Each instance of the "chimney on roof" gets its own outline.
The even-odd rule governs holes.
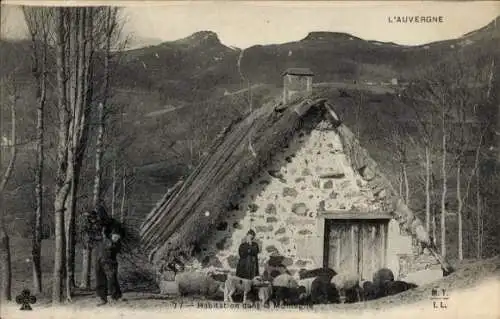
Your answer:
[[[282,73],[283,81],[283,103],[285,104],[296,98],[300,96],[303,97],[312,95],[312,80],[315,74],[308,68],[290,68],[286,70]]]

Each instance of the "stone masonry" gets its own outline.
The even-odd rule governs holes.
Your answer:
[[[343,146],[337,133],[325,120],[312,129],[304,128],[297,131],[288,146],[280,153],[275,155],[269,167],[265,168],[240,195],[240,200],[233,210],[226,213],[223,220],[207,234],[205,243],[200,247],[200,253],[188,267],[193,270],[210,267],[221,268],[234,272],[238,259],[238,248],[248,229],[254,229],[257,234],[256,238],[261,250],[259,258],[261,272],[270,256],[281,255],[285,257],[284,263],[293,273],[301,268],[313,268],[322,266],[323,255],[324,219],[318,215],[318,210],[356,210],[369,211],[379,209],[379,202],[359,173],[354,171],[343,151]],[[398,223],[393,220],[389,223],[387,242],[387,265],[396,275],[400,273],[400,267],[405,256],[412,254],[412,240],[408,235],[400,233]]]

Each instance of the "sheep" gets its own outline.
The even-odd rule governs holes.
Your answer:
[[[359,285],[361,289],[361,296],[364,302],[365,301],[372,300],[377,298],[378,294],[379,288],[373,284],[373,282],[367,280],[364,280],[360,281]]]
[[[273,288],[272,290],[272,286],[269,282],[268,284],[258,287],[257,286],[258,292],[258,297],[260,301],[262,307],[264,307],[270,300],[272,296]]]
[[[383,288],[384,296],[394,295],[405,291],[411,289],[418,287],[416,284],[404,282],[405,281],[386,281]]]
[[[394,275],[392,271],[390,269],[386,268],[381,268],[374,273],[373,278],[373,284],[378,287],[382,287],[383,284],[388,281],[394,281]]]
[[[219,282],[212,278],[208,275],[204,273],[198,272],[181,272],[176,275],[175,280],[178,286],[178,291],[181,296],[194,295],[200,295],[204,297],[214,298],[218,293],[223,294],[223,283]]]
[[[333,269],[324,267],[322,268],[318,268],[310,270],[302,269],[299,272],[300,279],[313,278],[320,276],[326,276],[330,282],[331,278],[337,274]]]
[[[315,277],[310,278],[300,279],[295,278],[297,282],[298,286],[298,298],[297,303],[305,303],[306,301],[311,299],[311,292],[312,284],[315,279]]]
[[[339,294],[335,284],[331,283],[331,278],[328,276],[317,276],[313,281],[311,287],[311,303],[315,304],[334,303],[339,303]]]
[[[275,305],[280,306],[285,302],[290,303],[299,299],[299,286],[296,280],[290,274],[286,273],[282,273],[274,278],[272,282],[273,292],[273,296],[272,298]]]
[[[311,288],[313,281],[317,278],[315,277],[310,277],[312,278],[299,279],[297,282],[299,286],[303,286],[305,289],[305,294],[308,296],[312,295],[311,294]]]
[[[247,296],[249,292],[251,292],[253,286],[258,285],[262,283],[261,277],[257,276],[253,280],[243,278],[233,275],[228,275],[224,285],[224,302],[234,302],[232,297],[235,292],[243,292],[243,303],[247,303]]]
[[[338,274],[331,279],[331,284],[335,285],[339,292],[341,302],[344,303],[349,300],[349,302],[351,298],[346,298],[349,292],[355,292],[357,300],[361,300],[361,295],[360,291],[358,275],[355,273],[342,273]]]

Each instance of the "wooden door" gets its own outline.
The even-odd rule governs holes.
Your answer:
[[[385,266],[385,261],[386,221],[380,220],[355,220],[327,220],[326,225],[325,248],[325,265],[339,273],[355,271],[361,279],[371,280],[374,272]]]
[[[367,221],[360,224],[360,267],[359,265],[361,279],[368,280],[372,280],[373,273],[379,269],[385,267],[386,244],[385,246],[386,236],[385,223],[377,221],[378,222]]]
[[[328,267],[334,269],[337,273],[352,272],[359,272],[359,264],[358,260],[359,252],[359,240],[358,227],[347,222],[339,221],[334,222],[329,222],[330,225],[328,233]]]

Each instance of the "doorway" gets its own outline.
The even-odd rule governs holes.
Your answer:
[[[386,266],[387,231],[388,227],[389,219],[325,219],[324,254],[324,266],[334,269],[337,273],[350,272],[355,271],[358,275],[360,280],[372,280],[372,276],[375,271]]]

